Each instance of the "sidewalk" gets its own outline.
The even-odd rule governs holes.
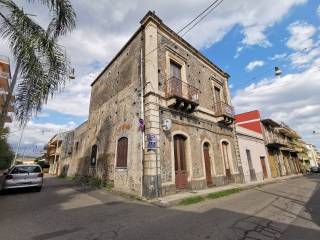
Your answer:
[[[267,179],[263,181],[246,183],[238,184],[230,184],[225,186],[209,188],[208,189],[193,191],[183,192],[163,197],[160,198],[155,200],[151,200],[150,203],[154,204],[161,207],[171,207],[181,202],[181,200],[189,197],[200,196],[207,196],[208,194],[227,190],[237,188],[244,190],[250,189],[255,187],[274,183],[282,181],[293,178],[301,177],[304,175],[300,174],[296,174],[296,175],[285,176],[276,178]]]

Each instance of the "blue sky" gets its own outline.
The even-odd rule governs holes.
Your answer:
[[[311,131],[316,130],[320,132],[320,97],[318,97],[320,89],[320,75],[318,66],[320,62],[320,12],[319,1],[313,0],[259,0],[246,0],[236,1],[226,0],[197,26],[187,34],[185,38],[211,60],[231,75],[229,82],[236,112],[240,112],[259,109],[264,117],[270,117],[277,121],[284,121],[299,132],[306,141],[314,143],[320,147],[320,135],[313,135]],[[33,153],[34,146],[42,146],[56,133],[74,128],[87,119],[90,94],[90,84],[102,69],[112,58],[139,26],[139,21],[149,9],[155,10],[157,15],[173,30],[177,30],[209,5],[210,1],[201,0],[155,1],[132,0],[112,1],[97,1],[75,0],[72,1],[78,16],[77,28],[71,35],[61,39],[61,43],[66,46],[76,72],[76,79],[67,83],[64,92],[54,97],[37,117],[33,118],[27,126],[22,142],[26,152]],[[28,12],[37,14],[39,23],[45,25],[48,17],[46,12],[42,8],[26,5],[24,1],[20,1]],[[12,123],[11,128],[15,133],[9,139],[14,148],[18,141],[19,133],[16,125]],[[274,78],[273,66],[279,66],[283,72],[281,78]],[[10,55],[8,48],[0,43],[0,52]],[[182,11],[176,12],[178,6]]]

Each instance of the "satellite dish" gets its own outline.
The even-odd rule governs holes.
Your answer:
[[[172,122],[171,119],[164,119],[162,122],[162,127],[164,131],[170,131],[172,126]]]

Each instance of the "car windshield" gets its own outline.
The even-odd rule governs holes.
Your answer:
[[[11,174],[15,174],[32,173],[41,173],[41,170],[39,166],[19,166],[15,167],[12,171]]]

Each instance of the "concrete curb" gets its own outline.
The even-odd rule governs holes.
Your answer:
[[[194,192],[186,192],[173,195],[172,195],[154,200],[149,200],[148,202],[159,207],[166,208],[172,207],[177,205],[184,199],[190,197],[200,196],[204,197],[211,193],[212,193],[238,188],[242,190],[248,190],[253,188],[271,184],[276,183],[290,179],[297,178],[304,176],[303,174],[297,174],[299,175],[294,175],[281,177],[274,179],[269,179],[265,181],[257,182],[242,184],[234,184],[218,187],[207,189],[201,190]]]

